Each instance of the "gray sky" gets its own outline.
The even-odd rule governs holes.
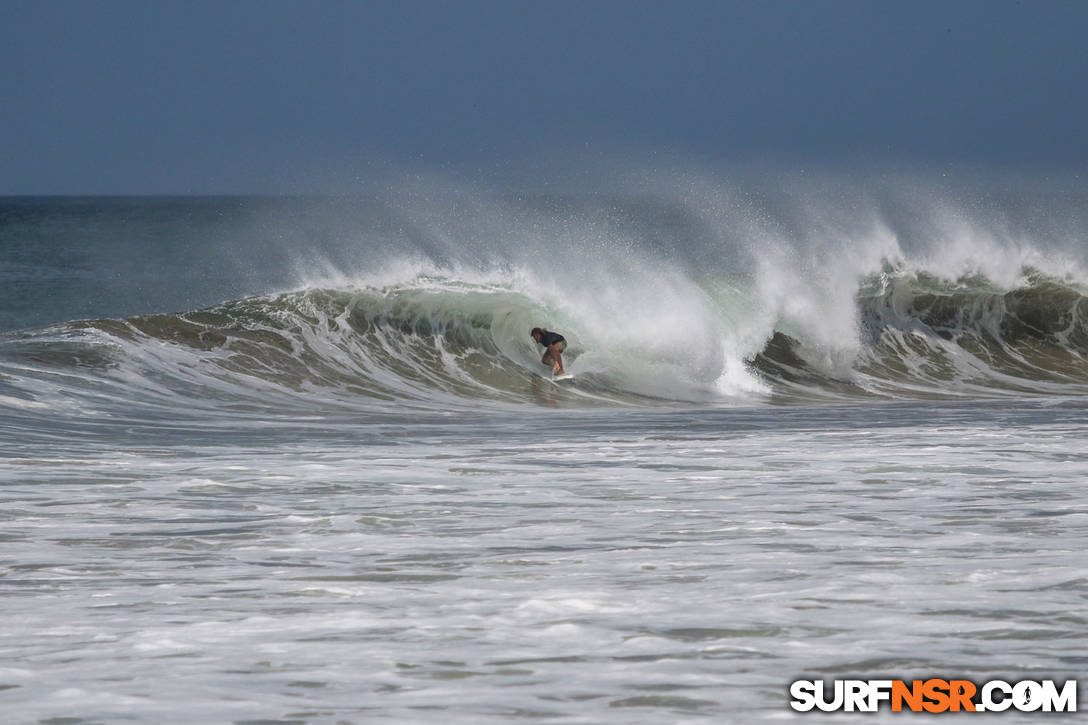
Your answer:
[[[330,179],[364,176],[379,165],[448,168],[484,176],[505,165],[550,156],[671,154],[711,162],[772,160],[777,163],[837,165],[974,164],[1083,173],[1088,157],[1088,2],[1011,0],[726,2],[546,1],[192,2],[0,0],[0,194],[107,193],[206,193],[308,190]]]

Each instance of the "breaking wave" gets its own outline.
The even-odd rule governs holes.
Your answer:
[[[681,299],[657,305],[666,312],[658,319],[629,314],[623,302],[609,302],[603,289],[599,306],[564,307],[545,290],[502,282],[424,274],[384,287],[314,288],[229,302],[192,312],[73,322],[3,335],[0,339],[0,405],[100,412],[121,401],[167,410],[213,409],[217,412],[288,409],[464,410],[490,405],[625,406],[779,403],[867,399],[967,398],[1018,395],[1080,395],[1088,392],[1088,297],[1082,285],[1025,268],[1021,282],[1008,290],[979,275],[954,280],[888,267],[864,279],[852,296],[855,322],[850,337],[830,346],[823,325],[813,333],[793,320],[778,319],[760,331],[757,292],[693,281],[674,290]],[[527,331],[538,324],[558,329],[568,338],[567,368],[577,376],[574,385],[553,384]]]
[[[615,193],[519,196],[426,182],[361,199],[81,200],[20,202],[14,249],[55,271],[55,278],[5,297],[24,320],[61,322],[0,334],[0,406],[95,416],[142,408],[162,417],[190,412],[439,411],[487,410],[490,406],[628,406],[794,404],[820,401],[1082,395],[1088,392],[1088,232],[1082,195],[1029,181],[968,192],[909,183],[763,178],[741,187],[696,174],[655,173],[618,183]],[[565,334],[573,385],[554,385],[528,332],[537,325]],[[160,308],[188,309],[178,314],[133,315],[130,311]],[[70,320],[93,299],[98,319]],[[75,254],[91,238],[96,257]],[[290,291],[254,296],[243,289]],[[53,247],[34,246],[51,233]]]

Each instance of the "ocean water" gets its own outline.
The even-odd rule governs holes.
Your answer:
[[[1,719],[12,723],[733,722],[913,719],[904,713],[818,715],[790,709],[789,683],[798,679],[1075,680],[1085,668],[1088,639],[1088,287],[1085,196],[1024,180],[969,189],[835,180],[738,183],[688,176],[563,195],[501,193],[430,181],[326,198],[12,198],[0,200],[0,701]],[[564,333],[573,384],[552,383],[527,332],[539,324]],[[1074,719],[1075,715],[1003,712],[1001,722]]]

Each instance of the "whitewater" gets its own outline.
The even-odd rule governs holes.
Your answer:
[[[514,191],[421,177],[327,197],[0,198],[0,607],[0,712],[8,722],[270,723],[455,722],[751,722],[812,717],[789,709],[788,684],[797,679],[1076,679],[1085,663],[1088,519],[1082,488],[1088,468],[1088,267],[1084,194],[1036,178],[953,182],[823,175],[732,179],[689,173],[631,175],[607,185]],[[540,325],[563,333],[574,384],[555,385],[528,330]],[[1038,720],[1038,714],[1008,712],[1003,722]]]

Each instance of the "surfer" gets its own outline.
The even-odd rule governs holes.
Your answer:
[[[534,327],[530,334],[535,341],[546,348],[545,352],[541,359],[542,364],[552,366],[554,376],[565,375],[561,354],[566,346],[566,339],[560,334],[549,331],[545,328]]]

